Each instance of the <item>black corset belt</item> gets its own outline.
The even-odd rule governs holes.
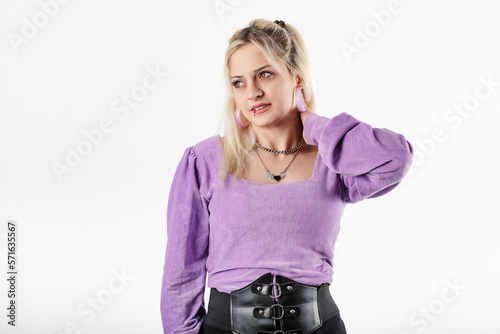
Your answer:
[[[308,334],[319,328],[323,322],[339,314],[339,310],[330,294],[328,282],[318,286],[302,284],[280,275],[275,276],[277,281],[273,284],[273,276],[269,272],[247,286],[229,294],[220,292],[212,287],[208,312],[204,320],[208,324],[221,328],[221,324],[231,324],[231,328],[225,328],[226,331],[241,334]]]

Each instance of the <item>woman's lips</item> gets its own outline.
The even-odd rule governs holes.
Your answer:
[[[255,114],[259,114],[264,112],[268,110],[271,106],[271,104],[268,105],[258,110],[254,111]]]

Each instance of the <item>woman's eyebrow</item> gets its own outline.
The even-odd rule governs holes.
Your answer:
[[[269,64],[262,66],[258,68],[255,71],[254,69],[254,73],[256,73],[265,68],[270,66],[272,65]],[[241,75],[237,75],[235,76],[231,76],[230,80],[231,78],[231,80],[235,78],[242,78],[242,76]]]

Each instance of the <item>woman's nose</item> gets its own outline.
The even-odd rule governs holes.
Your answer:
[[[251,100],[253,100],[262,97],[263,93],[259,86],[254,83],[249,83],[248,86],[248,99]]]

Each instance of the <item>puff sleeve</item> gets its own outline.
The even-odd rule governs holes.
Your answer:
[[[197,167],[198,161],[193,147],[188,147],[184,153],[174,175],[170,190],[167,208],[167,243],[162,282],[160,308],[164,334],[192,334],[199,333],[203,318],[206,313],[204,302],[204,296],[206,276],[206,259],[208,252],[208,235],[209,231],[208,222],[209,216],[208,203],[200,191],[200,186],[203,178]]]
[[[398,185],[409,170],[413,156],[413,148],[403,135],[394,132],[385,128],[375,128],[358,120],[344,112],[331,119],[314,113],[309,114],[306,118],[303,127],[304,137],[309,144],[318,146],[318,151],[328,168],[339,175],[342,191],[342,201],[349,203],[354,203],[364,199],[377,197],[387,193]]]

